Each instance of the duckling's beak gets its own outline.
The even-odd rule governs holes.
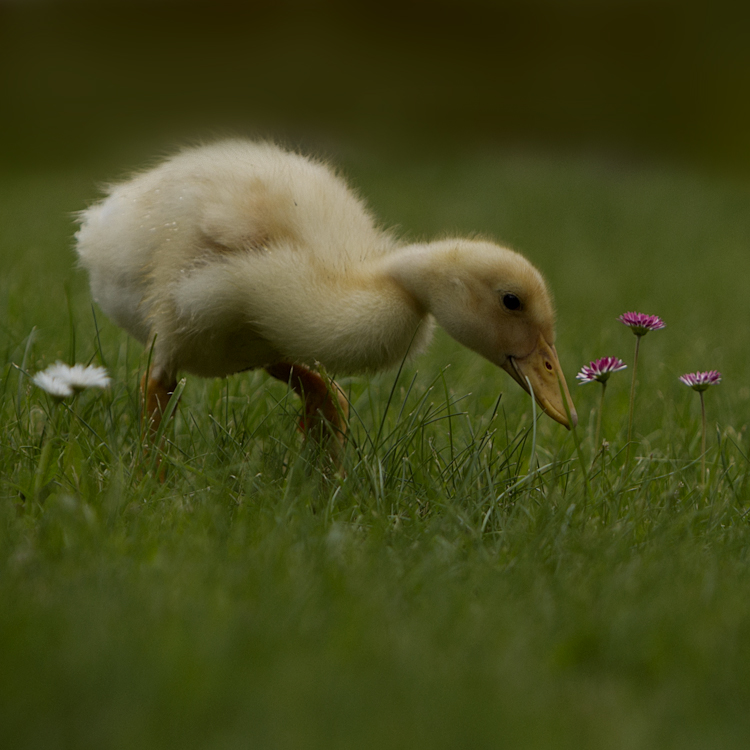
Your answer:
[[[529,393],[529,387],[526,378],[530,381],[537,403],[546,414],[569,429],[577,425],[577,416],[554,346],[548,343],[540,333],[536,348],[529,354],[521,358],[509,357],[503,368]],[[569,406],[569,421],[563,399],[566,399]]]

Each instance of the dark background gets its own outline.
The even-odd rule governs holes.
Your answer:
[[[425,2],[414,0],[367,2],[57,2],[0,2],[0,168],[13,169],[87,162],[117,153],[122,160],[187,139],[230,133],[271,136],[302,147],[346,143],[395,152],[446,153],[469,145],[496,144],[568,151],[592,151],[621,159],[680,161],[719,171],[750,172],[750,61],[749,4],[701,6],[663,0],[649,2],[568,0]]]

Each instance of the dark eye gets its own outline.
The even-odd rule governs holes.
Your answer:
[[[502,300],[505,307],[510,310],[518,310],[521,306],[521,301],[516,295],[508,293],[503,296]]]

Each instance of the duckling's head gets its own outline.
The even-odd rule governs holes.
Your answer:
[[[407,251],[408,257],[401,274],[402,283],[456,340],[507,371],[529,393],[531,388],[541,409],[555,420],[569,428],[577,424],[577,418],[555,349],[554,310],[551,298],[541,273],[519,253],[486,241],[455,239],[413,246]],[[570,411],[569,421],[563,398],[567,398]]]

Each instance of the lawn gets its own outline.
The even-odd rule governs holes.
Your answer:
[[[333,475],[296,430],[298,404],[283,385],[254,372],[215,382],[188,378],[164,447],[165,482],[158,482],[140,439],[138,385],[148,355],[92,306],[84,274],[74,266],[72,214],[96,197],[96,185],[133,165],[91,164],[70,171],[6,174],[0,181],[0,352],[0,368],[0,721],[4,745],[15,748],[674,748],[745,748],[750,736],[750,444],[750,294],[750,186],[666,166],[630,165],[605,159],[475,149],[440,159],[351,149],[335,159],[380,217],[411,239],[458,232],[490,235],[522,251],[544,271],[557,300],[559,354],[580,415],[576,438],[542,414],[533,430],[531,401],[505,374],[440,334],[426,356],[375,377],[340,377],[353,407],[345,477]],[[106,365],[113,387],[56,404],[26,377],[58,359]],[[658,314],[668,325],[641,340],[632,459],[626,469],[625,448],[634,337],[616,318],[628,309]],[[593,441],[600,385],[574,385],[574,375],[589,359],[619,355],[631,367],[609,381],[602,430],[609,449],[599,452]],[[707,482],[700,482],[700,398],[677,379],[683,372],[720,369],[724,380],[705,394],[708,417]]]

